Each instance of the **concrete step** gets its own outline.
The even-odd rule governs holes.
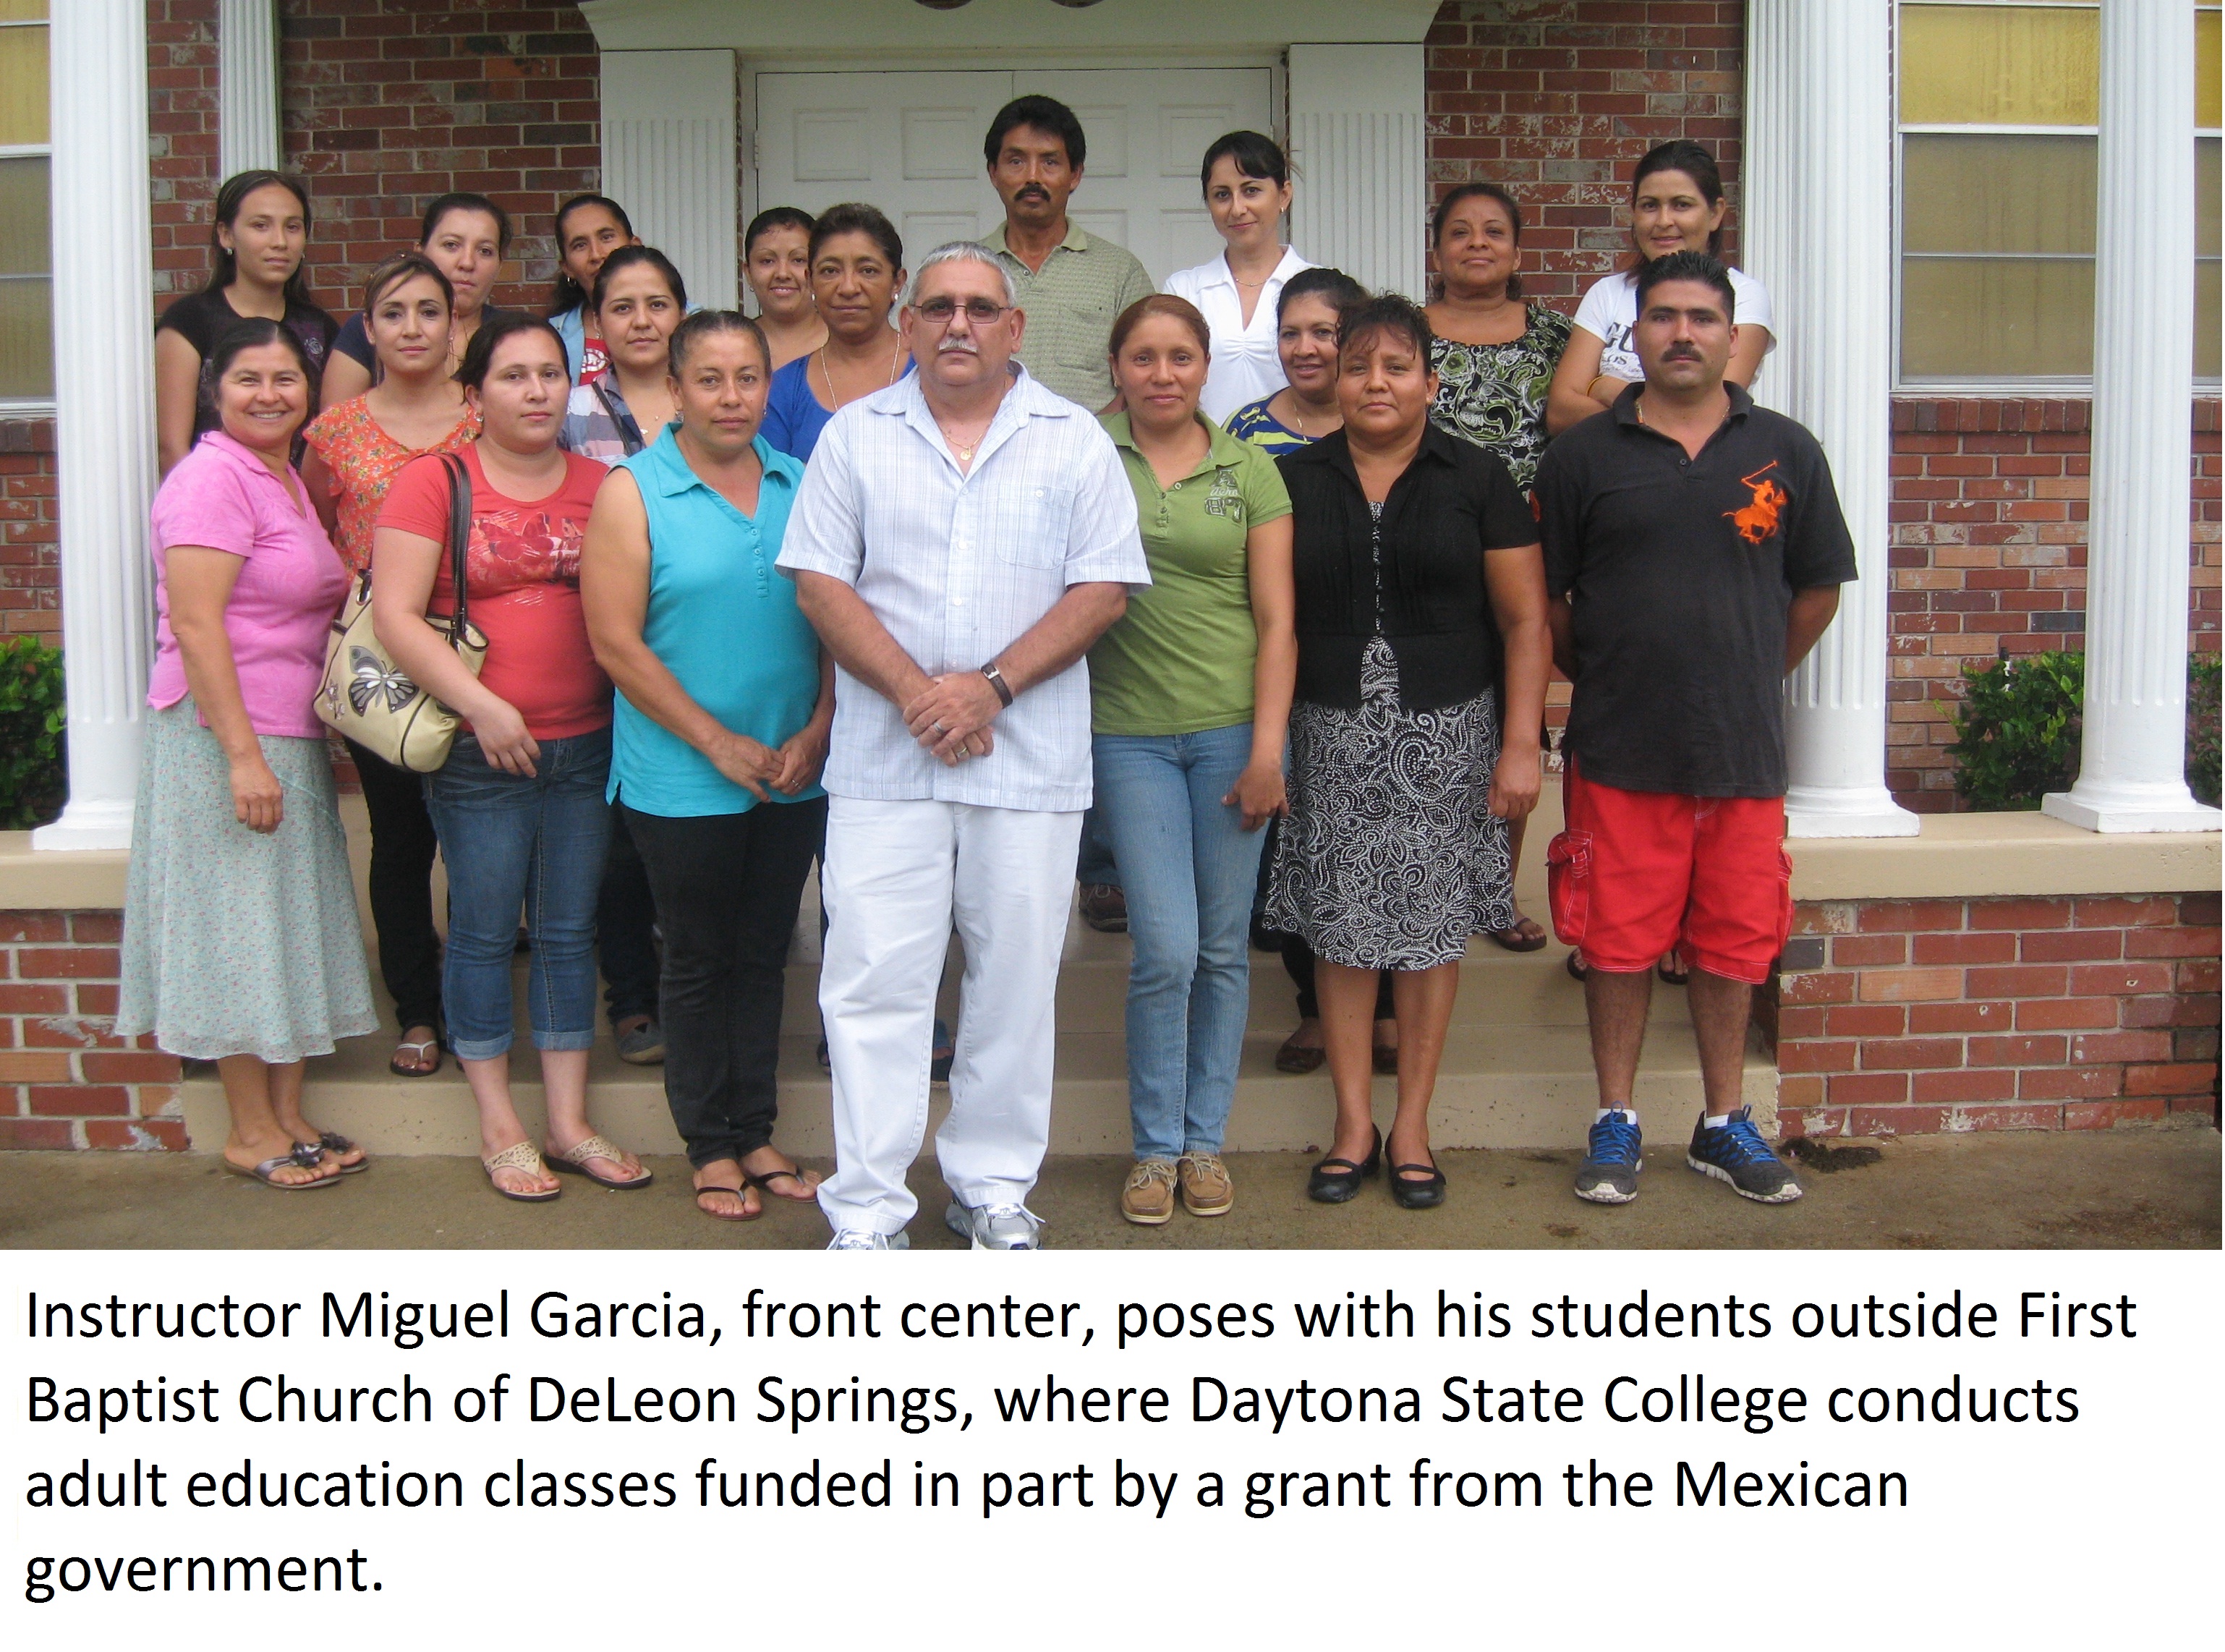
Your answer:
[[[1511,1028],[1455,1024],[1432,1105],[1432,1139],[1447,1148],[1567,1148],[1582,1146],[1594,1106],[1586,1034],[1581,1027]],[[432,1079],[401,1079],[386,1072],[384,1041],[360,1039],[339,1054],[312,1063],[307,1099],[311,1116],[382,1154],[475,1154],[477,1140],[471,1094],[453,1060]],[[1051,1146],[1055,1153],[1125,1153],[1131,1143],[1124,1042],[1115,1033],[1060,1034]],[[1302,1151],[1326,1140],[1334,1095],[1326,1073],[1292,1077],[1273,1070],[1280,1032],[1248,1036],[1227,1145],[1231,1151]],[[663,1096],[661,1070],[624,1065],[605,1043],[593,1053],[590,1067],[591,1111],[598,1127],[637,1152],[680,1152]],[[1698,1065],[1688,1027],[1657,1026],[1650,1035],[1638,1095],[1641,1112],[1655,1130],[1681,1137],[1702,1096]],[[812,1037],[783,1038],[780,1086],[782,1145],[801,1155],[831,1156],[830,1081],[817,1067]],[[184,1086],[184,1113],[196,1151],[220,1149],[227,1118],[220,1086],[211,1077]],[[536,1130],[543,1117],[537,1060],[523,1044],[512,1055],[512,1086],[521,1116]],[[1775,1067],[1757,1044],[1746,1059],[1745,1093],[1765,1130],[1774,1128]],[[1379,1117],[1388,1125],[1396,1080],[1378,1077],[1373,1085]],[[946,1092],[936,1090],[934,1111],[939,1123]]]
[[[1433,1140],[1443,1148],[1565,1149],[1582,1146],[1595,1106],[1582,987],[1565,974],[1562,946],[1516,955],[1478,937],[1461,965],[1460,992],[1431,1111]],[[1092,932],[1075,916],[1068,929],[1060,981],[1052,1151],[1062,1154],[1126,1153],[1131,1146],[1123,1030],[1130,940]],[[383,1155],[475,1155],[478,1140],[469,1090],[452,1058],[432,1079],[403,1079],[387,1072],[394,1029],[381,992],[388,1030],[310,1064],[307,1106],[312,1117]],[[1296,1077],[1274,1071],[1273,1054],[1296,1022],[1293,989],[1275,956],[1253,952],[1246,1045],[1227,1145],[1230,1151],[1304,1151],[1326,1139],[1334,1095],[1325,1073]],[[780,1075],[782,1145],[800,1155],[831,1157],[830,1082],[816,1064],[819,935],[815,884],[807,884],[788,972]],[[1683,1139],[1702,1090],[1684,992],[1657,985],[1636,1099],[1658,1143]],[[680,1152],[663,1096],[661,1068],[625,1066],[605,1038],[590,1056],[590,1107],[598,1128],[638,1153]],[[1559,826],[1559,785],[1549,776],[1517,886],[1525,910],[1541,918],[1545,910],[1542,845]],[[219,1151],[227,1128],[222,1091],[211,1074],[183,1086],[183,1111],[195,1151]],[[522,957],[512,1086],[521,1116],[537,1131],[544,1116],[537,1061],[525,1035]],[[1776,1068],[1757,1038],[1746,1061],[1744,1095],[1766,1132],[1774,1134]],[[361,894],[369,839],[357,797],[342,801]],[[954,940],[940,1001],[943,1017],[956,1025],[962,954]],[[1395,1079],[1374,1080],[1377,1116],[1387,1124],[1395,1099]],[[938,1089],[932,1111],[938,1123],[948,1102]]]

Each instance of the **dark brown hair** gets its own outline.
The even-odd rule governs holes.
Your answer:
[[[1480,180],[1461,184],[1448,193],[1436,206],[1430,220],[1430,245],[1434,251],[1442,246],[1444,232],[1454,211],[1464,201],[1485,197],[1499,203],[1509,217],[1515,247],[1520,246],[1524,224],[1521,210],[1512,193],[1498,183]],[[1520,299],[1524,294],[1518,273],[1509,274],[1505,294],[1508,299]]]
[[[1201,353],[1210,357],[1210,332],[1208,324],[1196,307],[1181,297],[1165,294],[1152,294],[1132,303],[1116,318],[1109,337],[1108,355],[1117,357],[1131,333],[1145,320],[1157,315],[1175,320],[1189,328],[1196,339]]]

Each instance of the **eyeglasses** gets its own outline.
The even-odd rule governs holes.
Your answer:
[[[916,304],[913,310],[920,318],[937,326],[947,326],[962,307],[970,322],[977,326],[992,325],[1015,307],[1001,305],[982,298],[967,299],[962,305],[949,297],[937,297]]]

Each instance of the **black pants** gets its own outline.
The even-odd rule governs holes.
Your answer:
[[[384,984],[395,1003],[399,1027],[442,1026],[441,944],[434,926],[429,880],[438,844],[425,803],[422,776],[395,766],[351,741],[345,742],[359,775],[370,820],[371,846],[368,891]]]
[[[620,806],[654,891],[665,945],[660,1001],[666,1044],[665,1088],[672,1117],[694,1165],[742,1156],[770,1142],[777,1112],[776,1075],[787,953],[805,878],[823,843],[827,805],[817,800],[794,804],[764,803],[740,814],[683,818],[657,817]]]
[[[605,982],[607,1015],[612,1026],[631,1016],[659,1015],[658,966],[653,930],[657,916],[650,879],[628,825],[628,810],[614,807],[606,862],[598,902],[596,941],[599,968]]]

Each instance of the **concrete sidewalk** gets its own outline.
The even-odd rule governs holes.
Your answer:
[[[1830,1157],[1800,1167],[1808,1195],[1788,1207],[1759,1207],[1685,1168],[1681,1142],[1649,1149],[1639,1201],[1619,1209],[1582,1204],[1569,1192],[1576,1152],[1447,1151],[1448,1203],[1435,1212],[1396,1208],[1378,1178],[1346,1207],[1311,1205],[1303,1193],[1310,1155],[1233,1155],[1238,1206],[1228,1217],[1140,1230],[1120,1220],[1114,1207],[1126,1161],[1111,1157],[1054,1156],[1031,1202],[1055,1248],[1520,1249],[1677,1248],[2217,1248],[2220,1244],[2221,1137],[2206,1128],[2086,1133],[2006,1133],[1829,1146]],[[563,1199],[536,1207],[498,1199],[471,1159],[435,1156],[387,1159],[330,1192],[279,1195],[224,1172],[210,1155],[0,1153],[0,1248],[609,1249],[819,1248],[828,1234],[816,1207],[773,1199],[764,1218],[745,1225],[716,1222],[695,1212],[683,1159],[651,1158],[658,1181],[638,1193],[610,1193],[568,1178]],[[929,1163],[912,1173],[922,1210],[910,1231],[918,1248],[955,1246],[940,1218],[947,1199]]]

